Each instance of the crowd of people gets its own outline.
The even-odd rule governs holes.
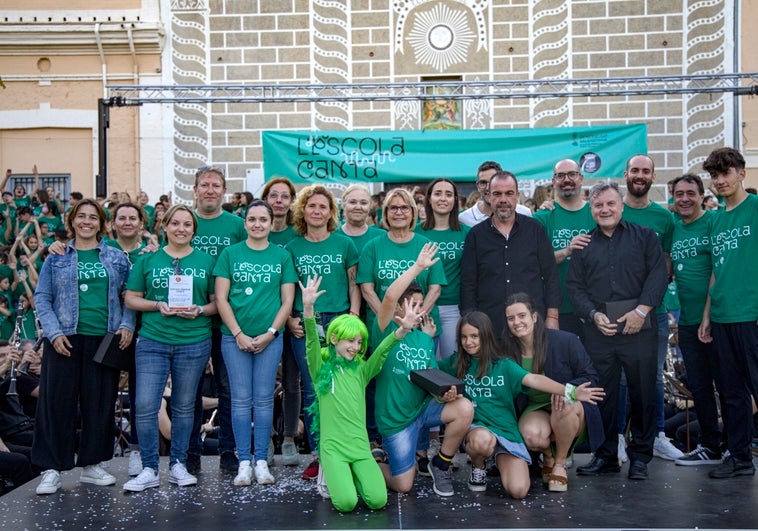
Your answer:
[[[673,201],[667,209],[648,197],[656,176],[652,157],[631,155],[624,171],[625,195],[613,181],[583,189],[584,176],[576,160],[556,161],[551,185],[522,205],[517,177],[490,160],[477,167],[476,194],[465,200],[451,180],[439,177],[422,188],[397,187],[374,197],[363,185],[348,186],[339,201],[327,187],[316,183],[298,190],[286,176],[268,180],[259,199],[247,192],[228,195],[223,170],[206,166],[196,170],[194,205],[173,204],[169,194],[152,206],[144,193],[93,200],[72,192],[67,210],[52,190],[37,189],[30,198],[22,185],[3,193],[0,225],[5,246],[0,258],[0,372],[5,375],[0,392],[0,475],[15,486],[41,474],[37,494],[55,494],[61,487],[60,472],[81,466],[80,482],[106,486],[118,481],[107,469],[114,450],[114,407],[123,373],[127,371],[131,424],[128,493],[160,487],[160,432],[169,438],[169,482],[182,487],[196,484],[201,466],[205,376],[213,378],[220,469],[234,473],[233,486],[275,484],[273,453],[278,446],[282,466],[298,466],[301,451],[311,453],[303,473],[339,511],[352,511],[360,499],[373,510],[387,504],[387,490],[412,491],[417,474],[430,476],[437,495],[453,496],[452,459],[462,449],[470,457],[469,490],[485,491],[488,475],[498,476],[505,492],[516,500],[529,495],[531,464],[551,492],[566,492],[575,447],[593,452],[591,461],[575,470],[580,477],[619,472],[627,460],[629,479],[645,480],[654,455],[685,465],[710,465],[713,479],[754,474],[751,450],[758,385],[758,287],[756,275],[758,199],[744,188],[745,160],[736,149],[716,149],[702,165],[722,206],[710,211],[701,177],[687,173],[669,183]],[[697,439],[684,441],[685,453],[667,435],[665,384],[671,329],[676,331],[699,429]],[[434,396],[411,381],[411,371],[439,369],[464,383]],[[126,366],[93,358],[97,351],[119,354]],[[171,427],[162,428],[168,401]]]

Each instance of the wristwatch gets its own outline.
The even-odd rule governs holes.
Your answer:
[[[202,305],[199,305],[198,308],[198,315],[204,315],[204,309]]]
[[[598,314],[597,310],[594,310],[594,309],[589,312],[589,316],[590,320],[594,322],[594,317],[597,312]]]
[[[278,330],[272,327],[268,329],[268,332],[272,334],[275,337],[273,338],[277,338],[280,334]]]

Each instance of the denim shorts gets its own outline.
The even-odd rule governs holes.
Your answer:
[[[472,424],[469,429],[470,431],[476,428],[480,428],[487,429],[496,438],[496,445],[493,453],[491,457],[496,461],[497,456],[501,454],[508,454],[523,460],[531,465],[532,461],[528,450],[524,443],[514,442],[496,434],[484,426]]]
[[[432,399],[427,406],[415,420],[400,432],[389,436],[383,436],[382,445],[387,455],[392,476],[398,476],[416,466],[416,452],[420,433],[425,430],[442,425],[441,415],[445,404]]]

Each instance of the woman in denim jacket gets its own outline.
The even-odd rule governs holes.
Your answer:
[[[86,199],[79,202],[68,215],[66,226],[73,238],[67,245],[63,255],[50,255],[43,264],[35,294],[36,309],[45,335],[43,363],[32,453],[33,464],[44,470],[36,494],[54,494],[61,486],[60,471],[75,467],[74,454],[78,455],[76,466],[83,467],[79,482],[100,485],[113,485],[117,479],[99,466],[101,462],[110,460],[113,455],[113,409],[116,399],[120,370],[93,362],[92,358],[106,333],[117,333],[120,348],[125,350],[131,342],[135,324],[135,313],[123,307],[122,294],[129,274],[130,264],[123,252],[105,245],[106,216],[101,206],[93,200]],[[82,427],[78,448],[76,444],[77,406],[80,410]]]

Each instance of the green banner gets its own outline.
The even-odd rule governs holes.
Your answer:
[[[647,153],[647,131],[645,123],[632,125],[529,129],[461,130],[431,131],[263,131],[263,162],[266,181],[274,176],[284,176],[296,183],[333,182],[413,182],[445,177],[455,181],[473,181],[479,163],[489,160],[496,161],[520,179],[551,179],[553,165],[559,160],[567,158],[578,161],[586,178],[618,178],[622,176],[627,158],[636,153]]]

